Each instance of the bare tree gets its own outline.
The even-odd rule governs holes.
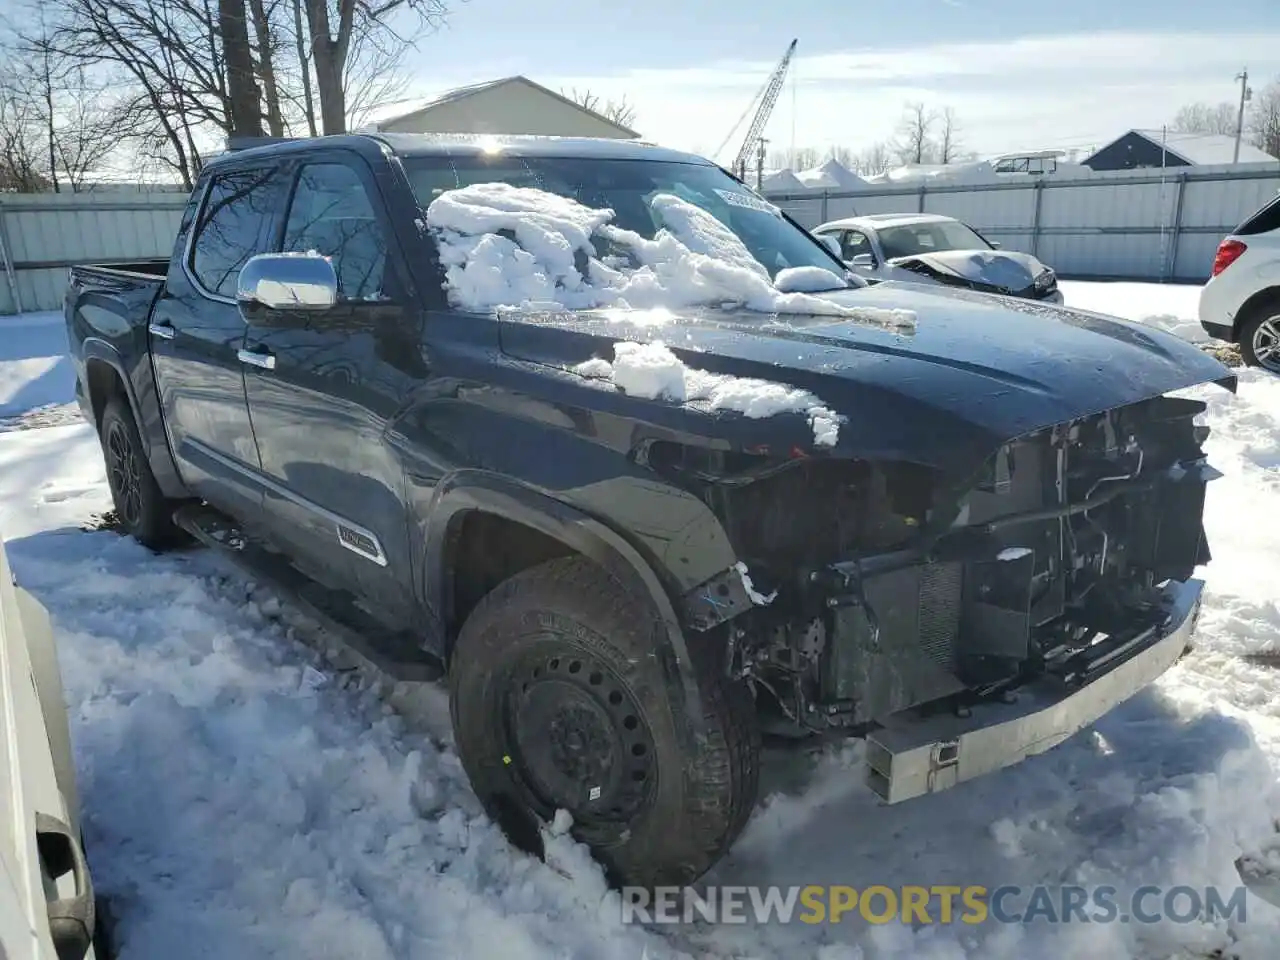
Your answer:
[[[960,127],[953,108],[947,106],[942,112],[940,118],[941,125],[937,139],[936,152],[938,160],[943,165],[953,163],[958,159],[962,146],[960,135]]]
[[[0,150],[3,154],[1,178],[10,189],[61,191],[64,187],[76,192],[84,187],[88,175],[108,156],[127,132],[128,119],[118,98],[113,98],[106,81],[91,81],[84,70],[65,61],[47,44],[47,34],[38,33],[32,36],[14,38],[1,53],[6,67],[0,79]]]
[[[894,167],[894,149],[891,144],[882,141],[874,143],[862,151],[855,157],[852,169],[864,177],[879,175],[887,172]]]
[[[914,102],[905,104],[902,118],[899,125],[897,138],[893,142],[892,147],[901,163],[921,164],[926,162],[931,158],[933,151],[931,132],[937,117],[923,102]]]
[[[854,150],[848,146],[840,145],[833,145],[828,150],[828,158],[836,161],[846,168],[852,170],[856,165],[856,156]]]
[[[1197,134],[1218,134],[1235,136],[1237,120],[1237,106],[1227,102],[1212,104],[1200,102],[1181,106],[1175,115],[1170,128],[1178,132]]]
[[[0,69],[0,191],[41,192],[48,188],[50,182],[42,169],[40,123],[22,65],[6,57]]]
[[[259,137],[263,136],[261,102],[255,78],[247,25],[244,0],[218,0],[218,24],[227,70],[227,84],[231,124],[230,133],[244,136]]]
[[[388,19],[393,14],[409,10],[422,28],[435,28],[443,23],[447,12],[446,0],[383,0],[372,5],[350,0],[303,0],[307,19],[312,58],[324,134],[345,133],[347,124],[346,85],[348,60],[351,55],[353,37],[380,30],[395,34]]]
[[[283,0],[248,0],[254,31],[255,74],[261,82],[261,95],[266,114],[267,129],[272,137],[282,137],[285,133],[281,96],[277,76],[276,62],[281,46],[278,31],[273,21]]]
[[[365,22],[361,31],[353,36],[344,76],[347,117],[350,128],[358,128],[365,124],[375,109],[382,105],[403,99],[413,78],[402,68],[406,55],[415,47],[419,37],[406,37],[371,28],[374,24]]]
[[[625,95],[617,100],[602,98],[588,89],[581,92],[574,89],[568,92],[561,91],[562,95],[588,110],[598,114],[618,125],[629,128],[634,122],[636,113],[634,106],[629,103]]]
[[[1246,121],[1249,142],[1273,157],[1280,158],[1280,79],[1268,84],[1254,95]]]

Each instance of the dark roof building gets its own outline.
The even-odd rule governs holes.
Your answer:
[[[1234,162],[1235,137],[1219,134],[1196,134],[1133,129],[1101,148],[1084,160],[1083,164],[1096,171],[1230,164]],[[1245,142],[1241,142],[1238,163],[1277,162],[1276,158]]]

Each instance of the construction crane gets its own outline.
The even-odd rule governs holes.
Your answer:
[[[753,105],[759,104],[744,139],[729,169],[745,182],[747,163],[753,151],[758,151],[757,162],[757,190],[762,186],[764,141],[762,135],[779,97],[792,58],[798,41],[793,39],[761,91],[754,97],[715,153],[719,156],[740,126]]]

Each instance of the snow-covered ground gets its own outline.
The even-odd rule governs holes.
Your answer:
[[[51,610],[58,633],[95,879],[116,905],[123,958],[510,958],[514,960],[688,957],[964,960],[1032,960],[1065,957],[1275,957],[1280,911],[1252,898],[1245,924],[998,926],[809,925],[640,927],[620,924],[621,911],[582,849],[556,837],[547,865],[511,850],[471,796],[438,709],[396,714],[367,687],[325,665],[297,638],[278,602],[205,550],[156,556],[113,533],[80,529],[109,505],[96,438],[83,423],[39,428],[23,411],[71,402],[71,380],[57,322],[0,320],[0,429],[0,524],[17,575]],[[1243,370],[1239,397],[1208,389],[1211,461],[1226,475],[1211,485],[1206,520],[1214,555],[1197,650],[1154,687],[1061,747],[1003,773],[893,808],[882,808],[860,784],[860,747],[854,743],[805,763],[770,757],[771,791],[736,848],[709,878],[718,884],[1144,884],[1236,887],[1233,859],[1268,835],[1280,810],[1280,521],[1280,379]],[[1064,283],[1067,302],[1142,319],[1146,313],[1193,320],[1196,288]],[[442,695],[430,688],[416,695],[430,708]]]

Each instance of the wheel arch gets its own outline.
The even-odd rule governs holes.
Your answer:
[[[581,555],[601,567],[614,579],[648,603],[661,624],[661,649],[656,651],[675,705],[682,705],[686,729],[701,730],[703,713],[696,677],[679,616],[658,572],[636,547],[608,525],[569,504],[501,476],[488,474],[467,474],[447,478],[438,486],[426,528],[425,597],[428,608],[438,613],[443,630],[444,653],[447,658],[467,611],[455,609],[455,562],[462,554],[467,524],[479,517],[494,518],[483,522],[507,525],[506,529],[525,531],[533,538],[524,557],[531,562],[518,563],[503,571],[507,576],[554,556]]]
[[[1243,325],[1251,320],[1255,311],[1263,308],[1266,303],[1273,302],[1280,308],[1280,283],[1263,289],[1250,296],[1240,307],[1236,312],[1232,325],[1232,342],[1239,343],[1241,339],[1241,329]]]
[[[82,342],[81,351],[84,367],[84,386],[95,428],[100,428],[103,411],[114,396],[125,401],[144,444],[153,475],[165,496],[174,500],[190,496],[190,492],[182,481],[173,458],[160,416],[159,405],[148,367],[148,385],[152,395],[150,404],[145,408],[133,381],[126,371],[124,359],[115,346],[98,337],[88,337]],[[147,408],[153,409],[153,416],[149,418],[143,414]]]

